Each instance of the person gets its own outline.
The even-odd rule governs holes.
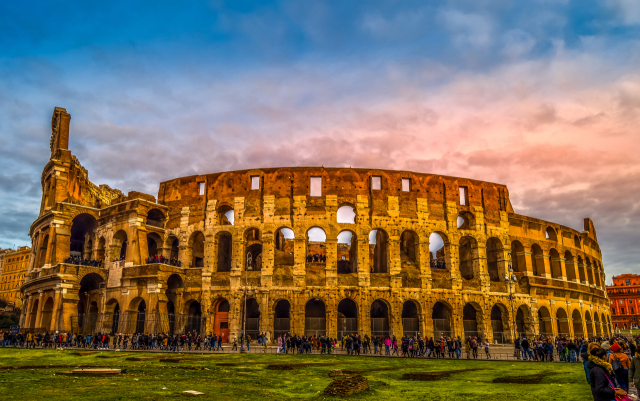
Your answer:
[[[594,347],[591,352],[589,359],[590,362],[588,366],[590,373],[590,385],[594,401],[610,401],[614,400],[616,396],[622,396],[628,394],[622,389],[613,387],[613,380],[614,374],[613,369],[610,364],[605,361],[607,352],[602,347]]]
[[[485,345],[484,343],[485,351],[485,352],[487,359],[491,359],[491,354],[490,356],[489,348],[490,344],[488,340],[485,340]]]
[[[581,358],[583,359],[583,363],[586,376],[587,383],[590,384],[590,371],[588,367],[590,361],[589,358],[590,354],[591,356],[591,352],[595,347],[599,347],[601,346],[597,342],[593,342],[588,345],[588,346],[587,350],[585,352],[581,353]]]
[[[629,371],[630,365],[630,361],[627,355],[623,353],[621,347],[617,343],[611,344],[611,349],[612,353],[609,357],[608,362],[612,365],[617,381],[619,385],[623,390],[628,391],[628,387],[627,382]]]
[[[517,337],[514,342],[514,357],[516,357],[519,361],[521,358],[521,353],[520,344],[521,342],[519,337]]]
[[[234,336],[233,343],[232,351],[233,350],[237,350],[237,336]]]
[[[630,364],[628,382],[629,380],[629,385],[633,386],[637,388],[640,386],[640,350],[636,346],[635,352]]]

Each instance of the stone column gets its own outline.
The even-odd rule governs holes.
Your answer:
[[[51,314],[51,320],[50,327],[46,329],[52,331],[59,330],[63,330],[63,328],[58,326],[58,317],[60,310],[62,306],[61,291],[57,289],[54,296],[54,305]]]
[[[538,268],[542,264],[544,271],[542,272],[538,272],[538,274],[542,277],[549,278],[553,277],[551,275],[551,270],[549,256],[548,254],[544,254],[540,255],[536,255],[537,264]],[[542,263],[539,262],[541,261]]]
[[[305,287],[306,265],[306,251],[307,253],[306,239],[305,237],[301,238],[297,236],[293,239],[294,245],[294,259],[293,276],[294,286],[299,288]]]
[[[43,298],[44,294],[42,290],[38,290],[38,307],[36,313],[36,317],[35,326],[36,328],[40,328],[42,316],[43,304]]]
[[[432,281],[431,273],[430,260],[429,241],[429,237],[420,237],[417,252],[419,259],[419,263],[421,282],[421,288],[429,293],[431,289],[431,279]]]
[[[360,287],[370,287],[370,272],[371,268],[370,263],[370,256],[369,241],[368,236],[364,235],[357,235],[357,242],[356,246],[358,247],[357,251],[358,261],[358,283]],[[352,246],[354,245],[352,241]]]
[[[567,272],[566,259],[561,257],[559,259],[561,270],[562,279],[563,281],[567,281]]]
[[[326,255],[325,278],[325,284],[327,288],[336,288],[337,286],[337,238],[331,239],[327,238],[326,243]]]

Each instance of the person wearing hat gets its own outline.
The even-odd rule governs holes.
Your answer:
[[[623,353],[621,347],[615,342],[611,347],[612,354],[609,357],[608,361],[614,369],[615,376],[617,381],[619,385],[623,390],[628,391],[628,383],[627,383],[629,372],[630,365],[630,361],[627,355]],[[614,363],[617,359],[620,363]],[[619,368],[617,370],[616,368],[618,364]]]

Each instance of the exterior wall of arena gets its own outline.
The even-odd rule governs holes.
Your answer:
[[[28,279],[23,286],[22,328],[36,330],[132,333],[200,331],[234,336],[242,334],[243,324],[253,338],[259,332],[268,332],[271,338],[281,333],[341,335],[353,332],[378,335],[481,335],[498,342],[512,342],[514,332],[574,337],[610,334],[611,322],[602,258],[592,220],[584,219],[584,231],[514,213],[505,185],[467,179],[402,171],[344,168],[266,168],[183,177],[161,183],[157,197],[133,191],[124,196],[120,191],[90,183],[87,172],[68,149],[70,115],[56,107],[52,120],[51,157],[42,174],[43,199],[39,216],[31,226],[32,250]],[[84,261],[68,263],[71,255]]]

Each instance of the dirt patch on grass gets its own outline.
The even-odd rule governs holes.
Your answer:
[[[100,352],[101,351],[81,351],[79,352],[74,352],[70,353],[70,355],[79,356],[86,356],[96,354]]]
[[[131,355],[132,354],[110,354],[108,355],[96,355],[97,358],[112,358],[123,357]]]
[[[324,391],[324,395],[325,394],[332,396],[336,396],[343,397],[347,396],[364,391],[368,390],[370,388],[369,383],[367,379],[361,376],[357,375],[358,376],[351,376],[343,378],[337,379],[331,382]]]
[[[302,368],[311,367],[334,366],[340,363],[312,363],[308,364],[276,364],[268,365],[266,368],[270,370],[296,370]]]
[[[522,384],[540,384],[544,378],[548,374],[535,374],[537,375],[517,376],[508,376],[494,379],[492,383]]]
[[[343,374],[348,375],[358,375],[363,373],[379,371],[390,371],[404,369],[420,367],[422,365],[403,365],[405,366],[391,367],[382,368],[360,369],[344,369],[342,370]]]
[[[481,369],[463,369],[461,370],[442,371],[432,372],[421,372],[405,373],[402,377],[403,380],[433,381],[441,380],[442,379],[458,373],[472,371],[477,371]]]
[[[125,359],[128,361],[144,361],[158,359],[161,357],[130,357]]]

